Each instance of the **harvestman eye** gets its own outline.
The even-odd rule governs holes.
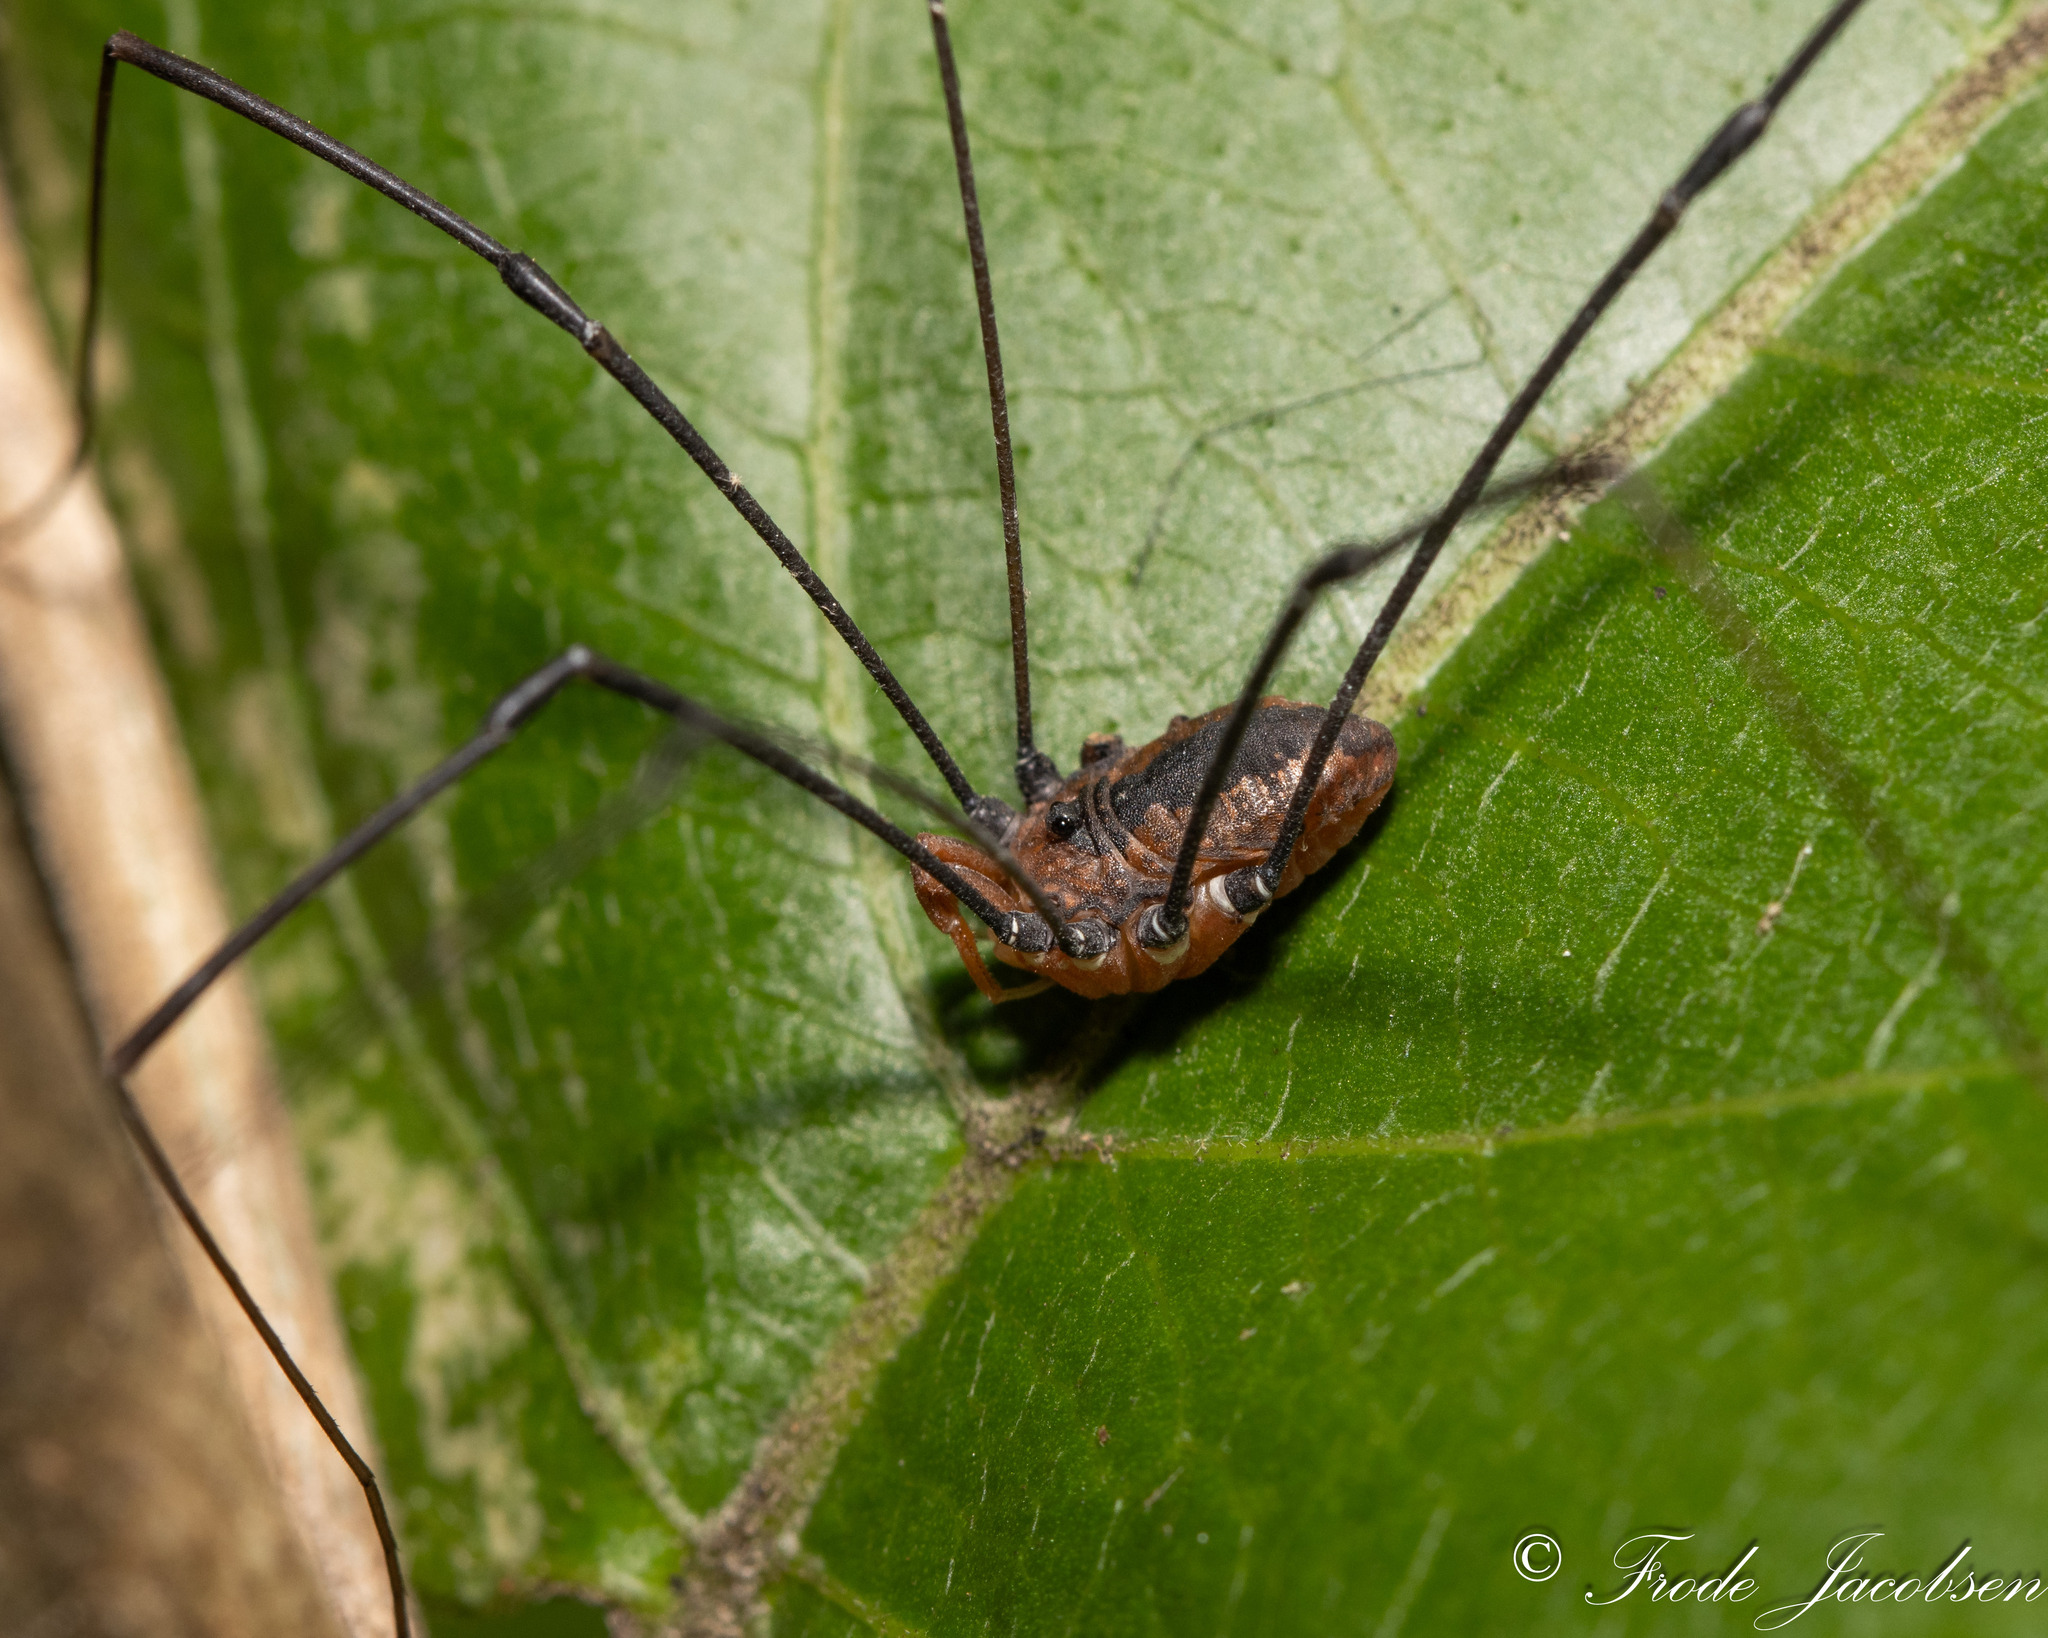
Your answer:
[[[813,601],[911,731],[957,804],[956,835],[912,835],[811,765],[779,736],[737,724],[652,677],[575,644],[512,687],[471,740],[361,825],[228,938],[109,1056],[108,1083],[144,1159],[362,1490],[382,1541],[397,1633],[411,1631],[396,1538],[374,1473],[342,1433],[221,1250],[128,1090],[125,1078],[216,979],[327,883],[510,741],[560,690],[580,681],[648,707],[757,761],[866,829],[908,860],[920,901],[990,1000],[1004,1001],[1054,982],[1084,997],[1153,990],[1210,966],[1273,899],[1290,891],[1351,841],[1392,783],[1396,754],[1387,729],[1351,713],[1363,684],[1453,530],[1472,513],[1552,488],[1600,488],[1621,474],[1601,459],[1567,460],[1505,481],[1494,476],[1503,455],[1596,322],[1678,224],[1690,204],[1761,136],[1779,107],[1864,0],[1837,0],[1761,96],[1733,112],[1672,185],[1514,397],[1442,507],[1379,541],[1343,544],[1305,570],[1266,636],[1237,700],[1198,717],[1176,717],[1164,736],[1134,750],[1113,734],[1090,735],[1069,776],[1033,740],[1021,533],[1003,368],[958,74],[941,0],[927,0],[964,216],[988,381],[1007,575],[1017,734],[1012,776],[1052,845],[1013,852],[1029,831],[1003,801],[974,787],[929,720],[809,561],[666,393],[548,271],[413,186],[305,121],[203,66],[120,31],[103,50],[88,207],[87,280],[76,387],[79,437],[70,462],[0,536],[18,536],[43,517],[91,452],[95,423],[91,361],[99,301],[109,121],[117,69],[125,63],[242,116],[403,206],[494,267],[509,291],[573,338],[683,450]],[[1405,553],[1405,564],[1327,706],[1300,705],[1263,694],[1293,637],[1323,591]],[[1005,991],[980,956],[979,937],[991,938],[999,961],[1040,974],[1041,983]],[[1094,817],[1098,848],[1065,848]],[[945,805],[911,790],[912,799],[943,816]]]

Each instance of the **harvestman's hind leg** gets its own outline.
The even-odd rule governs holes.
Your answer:
[[[75,471],[90,447],[94,415],[90,358],[99,309],[107,153],[114,85],[123,62],[235,113],[397,202],[490,264],[513,293],[574,338],[688,454],[820,609],[909,727],[978,831],[1000,831],[1013,816],[1000,800],[977,793],[916,704],[809,562],[672,400],[654,383],[603,325],[584,312],[554,278],[529,256],[513,251],[431,196],[309,123],[207,67],[121,30],[105,45],[96,102],[87,252],[87,293],[80,340],[77,391],[80,436],[64,477]],[[928,0],[963,205],[988,375],[1004,520],[1017,706],[1019,783],[1027,799],[1037,799],[1059,784],[1058,770],[1032,742],[1024,595],[1011,439],[991,284],[957,74],[941,0]],[[1062,925],[1036,884],[1019,875],[1018,883],[1039,912],[1038,918],[991,917],[985,901],[962,900],[992,927],[1041,918],[1048,926],[1016,936],[1064,938]],[[62,478],[22,516],[0,526],[1,538],[32,522],[62,487]]]
[[[0,714],[14,793],[21,802],[100,1040],[109,1041],[173,982],[192,951],[213,943],[224,927],[193,793],[172,742],[173,728],[111,524],[88,483],[75,485],[48,511],[34,551],[0,562]],[[151,1068],[142,1091],[174,1153],[206,1152],[212,1161],[200,1196],[315,1376],[337,1383],[343,1423],[362,1427],[331,1291],[309,1283],[316,1238],[297,1153],[277,1106],[248,995],[221,996]],[[168,1245],[197,1284],[190,1294],[223,1344],[211,1365],[267,1457],[258,1507],[289,1498],[289,1518],[275,1514],[288,1557],[304,1556],[320,1599],[350,1630],[384,1632],[385,1570],[355,1488],[304,1423],[305,1413],[287,1385],[241,1336],[241,1317],[223,1312],[227,1294],[194,1268],[181,1231]],[[11,503],[42,494],[71,451],[73,428],[24,262],[10,235],[0,249],[0,495]],[[108,1492],[108,1472],[90,1460],[91,1440],[110,1435],[119,1422],[102,1422],[73,1450],[80,1482]],[[0,1626],[13,1630],[34,1613],[11,1605]],[[60,1448],[68,1431],[55,1423],[44,1429]],[[39,1359],[58,1338],[36,1338]],[[318,1620],[293,1630],[331,1631]]]
[[[506,745],[563,687],[585,682],[650,707],[705,738],[725,743],[807,791],[882,839],[982,920],[994,936],[1022,950],[1050,950],[1060,927],[1055,917],[1014,914],[991,902],[966,874],[808,764],[769,733],[732,723],[658,681],[579,646],[532,674],[499,700],[476,735],[348,835],[225,940],[113,1050],[105,1067],[121,1115],[155,1177],[294,1389],[360,1484],[375,1521],[391,1585],[394,1619],[400,1638],[409,1633],[402,1568],[389,1514],[373,1471],[333,1418],[211,1231],[130,1090],[126,1079],[158,1042],[232,966],[338,875]]]
[[[1421,528],[1410,559],[1363,640],[1312,742],[1276,841],[1264,862],[1221,878],[1219,910],[1242,918],[1261,910],[1278,891],[1339,733],[1368,675],[1450,535],[1486,496],[1500,461],[1555,379],[1603,314],[1680,223],[1690,204],[1759,140],[1782,103],[1866,0],[1836,0],[1761,95],[1731,114],[1660,198],[1650,217],[1588,296],[1498,421],[1446,504]],[[1192,811],[1166,899],[1144,913],[1138,938],[1150,948],[1167,948],[1186,936],[1194,865],[1227,775],[1264,687],[1313,600],[1330,584],[1362,571],[1355,559],[1366,548],[1346,547],[1315,565],[1304,575],[1271,631],[1225,730]]]

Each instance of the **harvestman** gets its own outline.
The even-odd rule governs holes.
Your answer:
[[[13,534],[37,522],[90,453],[95,418],[90,363],[99,310],[106,159],[115,72],[124,62],[241,115],[401,204],[491,264],[514,295],[570,334],[690,456],[820,609],[900,715],[945,781],[974,840],[906,832],[807,762],[779,735],[732,722],[654,679],[577,644],[502,696],[477,735],[358,827],[213,951],[109,1056],[108,1082],[145,1160],[306,1406],[362,1486],[383,1547],[399,1638],[411,1631],[396,1537],[373,1471],[336,1424],[210,1233],[127,1087],[126,1076],[215,980],[335,876],[503,746],[565,686],[579,680],[639,702],[754,759],[866,828],[909,861],[925,913],[954,943],[979,989],[1001,1001],[1056,984],[1089,998],[1155,989],[1209,967],[1274,899],[1290,891],[1354,837],[1393,782],[1396,751],[1385,727],[1350,713],[1367,676],[1454,528],[1470,514],[1545,488],[1596,488],[1619,474],[1597,455],[1496,482],[1493,475],[1507,448],[1589,331],[1703,192],[1762,135],[1780,105],[1864,0],[1837,0],[1760,97],[1738,108],[1696,154],[1518,391],[1443,507],[1384,539],[1340,546],[1301,574],[1234,704],[1172,723],[1161,738],[1134,750],[1112,735],[1089,736],[1075,773],[1065,776],[1033,740],[1021,541],[1002,362],[962,101],[943,0],[927,0],[963,206],[988,378],[1007,570],[1017,729],[1015,771],[1022,809],[974,788],[925,716],[807,560],[674,403],[545,270],[417,189],[301,119],[204,67],[122,30],[105,44],[96,105],[87,251],[88,277],[77,369],[78,442],[72,461],[44,495],[0,533]],[[1326,708],[1263,694],[1293,636],[1323,591],[1406,552],[1407,560]],[[989,973],[967,915],[982,924],[1001,962],[1036,973],[1041,981],[1005,991]]]

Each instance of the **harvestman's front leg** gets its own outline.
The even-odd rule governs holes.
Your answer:
[[[76,473],[90,447],[95,416],[90,362],[101,302],[101,260],[108,138],[117,70],[122,62],[248,119],[403,206],[494,267],[514,295],[573,337],[596,363],[615,379],[697,465],[818,607],[908,726],[962,806],[975,822],[1000,821],[1007,810],[977,793],[923,713],[807,559],[680,409],[644,371],[605,326],[583,311],[558,281],[528,255],[514,251],[428,194],[308,122],[209,68],[121,30],[105,43],[97,95],[87,249],[87,289],[78,364],[79,443],[63,477]],[[41,516],[62,488],[62,479],[1,529],[11,535]]]

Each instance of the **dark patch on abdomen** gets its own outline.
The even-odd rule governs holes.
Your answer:
[[[1228,717],[1219,717],[1179,742],[1163,749],[1140,771],[1113,784],[1107,794],[1112,809],[1125,828],[1135,830],[1156,804],[1185,819],[1192,809],[1208,765],[1224,733]],[[1234,759],[1225,790],[1247,778],[1273,779],[1288,775],[1306,755],[1324,714],[1321,707],[1299,704],[1263,706],[1254,715]]]

